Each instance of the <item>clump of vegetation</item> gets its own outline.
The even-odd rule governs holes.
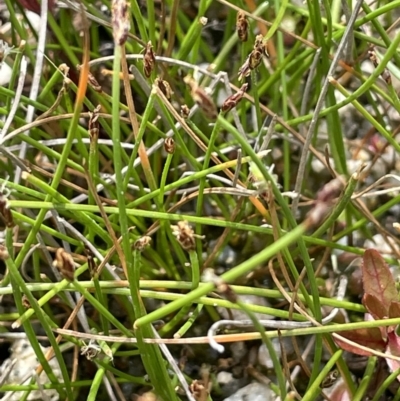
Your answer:
[[[0,387],[4,400],[34,399],[75,400],[222,400],[252,381],[264,383],[265,399],[400,400],[400,351],[397,330],[400,320],[397,284],[399,250],[399,163],[400,1],[325,0],[256,2],[252,0],[131,0],[95,1],[5,0],[0,7],[0,207],[1,317],[2,359]]]

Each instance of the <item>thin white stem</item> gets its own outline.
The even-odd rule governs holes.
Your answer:
[[[36,62],[34,70],[30,93],[29,98],[34,101],[36,101],[39,91],[41,76],[42,78],[44,56],[46,40],[47,24],[48,0],[41,0],[41,6],[40,27],[38,35],[38,41],[36,55]],[[34,115],[35,111],[35,107],[29,104],[26,116],[26,122],[28,123],[32,122]],[[23,142],[19,153],[19,157],[24,160],[27,150],[27,143]],[[16,166],[14,182],[18,184],[20,180],[22,171],[20,167]],[[29,132],[26,134],[29,135]]]

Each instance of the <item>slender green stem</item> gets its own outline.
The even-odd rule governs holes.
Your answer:
[[[305,394],[302,399],[306,401],[311,401],[317,398],[321,391],[320,387],[322,382],[328,374],[338,360],[342,355],[343,351],[338,349],[332,356],[326,364],[322,369],[310,386]]]
[[[113,157],[115,176],[115,181],[118,204],[120,230],[122,238],[122,248],[125,256],[126,270],[132,269],[133,264],[129,231],[128,222],[126,211],[124,179],[122,174],[122,170],[124,166],[122,156],[121,137],[119,111],[120,87],[121,54],[121,46],[117,45],[115,48],[112,83],[112,98],[113,96],[112,113],[113,117],[112,122]]]
[[[357,392],[353,395],[352,400],[356,401],[360,401],[364,399],[366,391],[367,391],[371,384],[374,380],[373,376],[374,374],[374,370],[376,366],[378,359],[377,357],[369,357],[368,362],[365,370],[364,375],[358,387]]]
[[[358,101],[353,98],[351,102],[354,106],[382,135],[393,147],[397,152],[400,152],[400,145],[386,129],[366,110]],[[331,79],[331,83],[344,95],[347,97],[353,97],[346,89],[335,80]],[[400,40],[400,33],[398,37]]]
[[[378,401],[392,383],[397,381],[397,378],[400,373],[400,368],[398,369],[397,369],[389,375],[379,387],[376,391],[372,400],[373,401]],[[397,397],[399,393],[395,396]]]
[[[173,388],[163,359],[159,347],[155,344],[146,344],[142,339],[155,337],[152,330],[151,321],[139,328],[134,328],[136,337],[138,341],[138,346],[141,353],[141,358],[152,383],[155,387],[156,392],[166,400],[179,401]],[[142,319],[147,317],[146,313],[139,291],[139,285],[141,262],[141,252],[135,248],[134,253],[134,266],[128,270],[128,277],[130,284],[130,290],[135,314],[136,318]]]
[[[253,324],[255,328],[260,334],[263,341],[267,348],[268,352],[273,364],[274,370],[278,380],[280,392],[279,396],[282,400],[286,398],[286,382],[280,362],[271,340],[271,339],[266,336],[265,328],[262,326],[252,311],[250,311],[246,304],[237,299],[236,302],[240,307],[249,317]]]
[[[11,276],[14,293],[14,298],[18,308],[19,313],[22,314],[24,310],[22,303],[22,296],[21,291],[27,298],[32,309],[35,313],[47,335],[55,353],[57,360],[59,363],[68,398],[72,397],[72,390],[70,386],[70,381],[67,368],[51,328],[51,326],[55,327],[55,323],[46,318],[44,313],[27,287],[14,262],[9,256],[6,260],[6,264]],[[25,322],[23,325],[31,344],[40,363],[53,384],[58,382],[58,381],[44,355],[30,322]]]
[[[244,275],[253,269],[261,263],[275,255],[282,248],[286,247],[299,238],[305,230],[305,227],[300,225],[271,245],[249,259],[245,262],[239,265],[222,275],[222,279],[228,283],[233,281],[237,278]],[[140,318],[135,321],[134,327],[139,327],[162,318],[167,315],[200,297],[214,290],[215,287],[213,283],[208,283],[192,291],[182,298],[174,301],[160,309]]]

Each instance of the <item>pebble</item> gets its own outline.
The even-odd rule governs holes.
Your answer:
[[[242,388],[232,395],[224,399],[224,401],[273,401],[277,401],[277,395],[267,386],[258,382],[254,382]]]
[[[8,84],[10,81],[12,74],[12,70],[10,66],[4,62],[0,64],[0,86],[4,86]]]
[[[377,234],[372,237],[372,240],[369,239],[365,240],[364,244],[364,248],[369,249],[367,248],[372,248],[377,250],[378,251],[383,255],[391,255],[392,253],[392,247],[398,251],[399,251],[399,247],[398,246],[391,237],[388,237],[387,240],[381,235],[383,234]]]
[[[248,352],[248,349],[244,341],[238,341],[236,342],[235,342],[230,345],[230,349],[232,356],[233,360],[237,363],[239,363],[244,357]]]
[[[248,379],[244,377],[238,379],[234,377],[233,373],[229,372],[222,371],[217,374],[216,378],[219,385],[221,392],[222,397],[229,397],[234,394],[240,389],[248,383]]]
[[[0,377],[14,361],[16,361],[4,382],[4,384],[23,384],[25,385],[30,384],[32,375],[37,367],[38,363],[35,353],[28,340],[24,339],[21,339],[14,342],[10,349],[11,353],[10,357],[4,361],[0,368]],[[37,390],[31,391],[27,399],[29,401],[43,400],[45,395],[50,401],[58,401],[60,397],[56,389],[48,389],[41,391]],[[4,397],[0,401],[20,401],[25,393],[26,392],[18,391],[10,395],[10,392],[5,392]],[[59,381],[62,381],[62,377],[59,365],[56,359],[54,358],[49,361],[49,364],[54,374]],[[51,383],[45,372],[42,372],[38,380],[41,385]],[[41,347],[44,353],[49,349],[47,348]]]
[[[279,359],[281,358],[281,347],[280,342],[281,341],[283,346],[285,350],[286,356],[288,356],[294,353],[293,345],[290,338],[283,338],[279,341],[279,338],[272,338],[271,341],[274,349]],[[258,363],[268,369],[273,369],[273,363],[268,350],[265,344],[263,344],[259,347],[258,358]]]

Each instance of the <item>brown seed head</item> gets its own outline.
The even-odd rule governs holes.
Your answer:
[[[93,88],[93,90],[99,93],[102,93],[102,88],[101,86],[91,72],[89,72],[88,77],[88,81],[89,85]]]
[[[257,68],[260,64],[262,60],[262,52],[261,52],[257,50],[253,50],[250,55],[249,58],[249,66],[250,70],[253,70]]]
[[[56,252],[55,259],[53,262],[53,266],[54,266],[58,269],[61,274],[63,278],[67,279],[68,281],[72,281],[74,280],[74,276],[75,266],[72,256],[67,252],[66,252],[64,248],[58,248]]]
[[[146,46],[145,49],[143,60],[143,71],[146,77],[148,78],[152,75],[151,74],[155,67],[156,62],[155,53],[154,54],[152,43],[149,41]]]
[[[239,78],[237,79],[241,80],[245,77],[249,76],[251,71],[257,68],[260,64],[262,60],[262,56],[264,55],[268,57],[268,54],[266,50],[266,43],[264,42],[263,35],[257,35],[255,39],[255,43],[252,51],[247,58],[244,64],[240,68],[238,74]]]
[[[8,228],[12,228],[15,224],[14,223],[12,214],[9,205],[7,198],[1,194],[0,195],[0,214],[5,223]]]
[[[236,21],[236,28],[239,40],[245,43],[248,39],[248,23],[246,15],[243,11],[238,11]]]
[[[249,76],[251,71],[249,63],[249,56],[244,63],[239,69],[238,74],[238,80],[241,81],[246,77],[248,77]]]
[[[377,67],[379,63],[378,64],[378,60],[375,52],[372,47],[369,51],[368,49],[368,53],[370,60],[373,64],[375,68]]]
[[[130,28],[129,14],[128,3],[124,0],[112,0],[112,25],[113,31],[114,41],[116,45],[122,45],[126,42]]]
[[[90,248],[89,248],[85,246],[85,253],[87,258],[88,268],[92,278],[97,271],[97,267],[96,262],[95,262],[93,253]]]
[[[173,93],[173,92],[170,85],[167,81],[163,80],[158,77],[155,79],[155,83],[159,88],[168,100],[169,99],[170,99]]]
[[[196,236],[193,230],[187,221],[180,221],[175,225],[171,225],[173,235],[177,238],[177,240],[184,250],[195,250],[195,238]]]
[[[222,106],[222,110],[225,112],[229,111],[233,108],[236,107],[239,102],[243,97],[248,87],[248,83],[244,83],[238,92],[228,97],[224,102]]]
[[[165,151],[169,154],[173,154],[175,151],[175,142],[172,137],[169,137],[165,139],[164,143],[164,147]]]
[[[207,399],[208,395],[208,392],[202,381],[197,380],[193,380],[189,387],[191,392],[196,400],[200,400]]]
[[[144,249],[150,245],[151,241],[151,237],[149,236],[143,236],[135,241],[134,245],[134,249],[138,250],[140,252],[144,251]]]
[[[181,106],[181,114],[182,118],[186,119],[188,118],[190,114],[190,110],[188,106],[185,104]]]
[[[31,306],[29,301],[26,295],[24,294],[22,297],[22,305],[25,309],[29,309]]]
[[[99,105],[92,111],[94,112],[89,112],[89,121],[88,125],[91,142],[97,142],[97,141],[99,134],[99,125],[98,121],[100,109],[101,109],[101,105]]]

